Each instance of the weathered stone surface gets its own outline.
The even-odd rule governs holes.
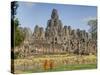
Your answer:
[[[58,13],[56,9],[53,9],[52,12],[51,17],[53,20],[57,20],[59,18]]]
[[[26,26],[23,30],[25,34],[26,39],[30,39],[32,36],[32,32],[30,28],[26,28]]]
[[[71,28],[71,26],[70,26],[65,25],[64,27],[60,19],[59,20],[59,16],[58,13],[56,9],[53,9],[52,12],[51,17],[47,22],[47,26],[45,30],[44,29],[43,27],[39,27],[38,25],[35,26],[34,31],[32,37],[25,40],[24,41],[21,45],[20,47],[14,49],[17,49],[14,51],[19,51],[21,55],[22,56],[26,56],[36,54],[55,53],[67,53],[82,54],[80,55],[87,54],[85,55],[92,53],[92,54],[96,54],[97,50],[97,41],[90,38],[92,37],[88,35],[90,34],[84,30],[76,29],[76,30]],[[28,31],[26,28],[26,32]],[[28,34],[30,33],[28,33],[27,36],[29,36]]]

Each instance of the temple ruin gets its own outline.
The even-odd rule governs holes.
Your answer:
[[[58,11],[55,9],[53,9],[52,12],[51,17],[47,22],[47,27],[45,29],[42,27],[41,27],[38,25],[35,26],[34,31],[33,33],[26,28],[27,32],[27,33],[26,37],[24,41],[20,46],[16,47],[15,48],[15,52],[19,51],[21,55],[21,56],[25,56],[37,54],[54,54],[67,53],[78,54],[83,55],[87,55],[91,53],[92,54],[96,54],[97,50],[97,40],[92,39],[88,32],[87,32],[84,30],[76,29],[72,29],[71,26],[63,25],[62,21],[59,18]]]

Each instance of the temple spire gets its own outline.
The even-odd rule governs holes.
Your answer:
[[[59,18],[58,14],[57,9],[53,9],[52,11],[51,18],[54,19],[59,19]]]

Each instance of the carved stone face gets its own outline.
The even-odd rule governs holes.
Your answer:
[[[58,13],[56,9],[53,9],[52,11],[51,18],[54,19],[58,19]]]

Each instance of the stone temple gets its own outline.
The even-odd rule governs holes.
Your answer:
[[[22,57],[25,56],[27,56],[37,54],[52,54],[69,53],[83,55],[87,55],[91,53],[92,54],[96,54],[97,50],[97,40],[92,39],[88,32],[87,32],[84,30],[76,29],[76,30],[71,28],[71,26],[63,25],[61,20],[59,18],[58,11],[55,9],[53,9],[52,12],[51,17],[47,22],[47,26],[44,30],[44,28],[39,26],[40,25],[36,25],[34,29],[34,32],[32,33],[29,28],[24,29],[27,33],[24,41],[20,46],[16,47],[15,48],[14,52],[19,52]]]

